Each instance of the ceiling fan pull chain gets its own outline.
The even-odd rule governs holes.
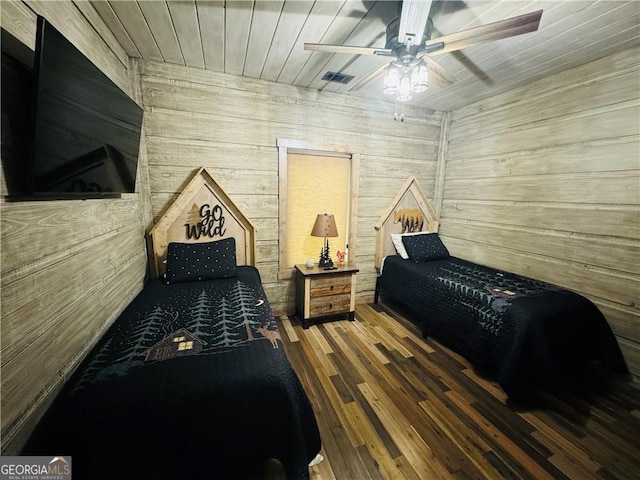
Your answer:
[[[401,102],[401,112],[402,113],[398,114],[398,101],[396,98],[395,105],[395,110],[393,116],[394,121],[397,121],[404,122],[405,117],[404,108],[404,104],[405,103]]]

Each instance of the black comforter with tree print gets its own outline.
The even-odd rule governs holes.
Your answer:
[[[416,263],[396,255],[385,258],[378,288],[417,314],[425,336],[431,335],[447,344],[476,364],[495,374],[503,390],[513,398],[521,399],[528,398],[537,390],[567,379],[578,378],[590,361],[597,361],[614,372],[627,373],[627,367],[615,338],[603,315],[593,303],[581,295],[548,283],[482,266],[454,257]]]
[[[319,432],[311,406],[297,376],[286,357],[277,327],[255,267],[238,267],[238,277],[206,281],[166,284],[156,281],[147,286],[114,324],[73,376],[39,425],[23,453],[72,455],[74,478],[99,479],[155,479],[218,478],[221,472],[273,457],[281,461],[289,478],[308,478],[308,464],[320,450]]]

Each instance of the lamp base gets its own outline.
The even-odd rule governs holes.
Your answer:
[[[321,250],[319,259],[318,266],[322,268],[333,267],[333,262],[331,259],[329,251],[329,244],[327,239],[325,236],[323,249]]]
[[[322,268],[325,267],[333,267],[333,261],[329,258],[324,258],[321,256],[319,261],[317,266]]]

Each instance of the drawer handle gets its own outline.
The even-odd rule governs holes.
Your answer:
[[[332,284],[330,287],[330,290],[333,290],[334,288],[334,287]]]

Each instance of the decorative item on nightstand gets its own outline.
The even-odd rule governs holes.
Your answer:
[[[334,216],[333,214],[318,214],[311,233],[311,236],[318,237],[324,237],[324,244],[320,254],[318,265],[321,268],[333,267],[333,263],[330,257],[329,250],[329,244],[327,238],[330,237],[338,237],[338,234]]]

